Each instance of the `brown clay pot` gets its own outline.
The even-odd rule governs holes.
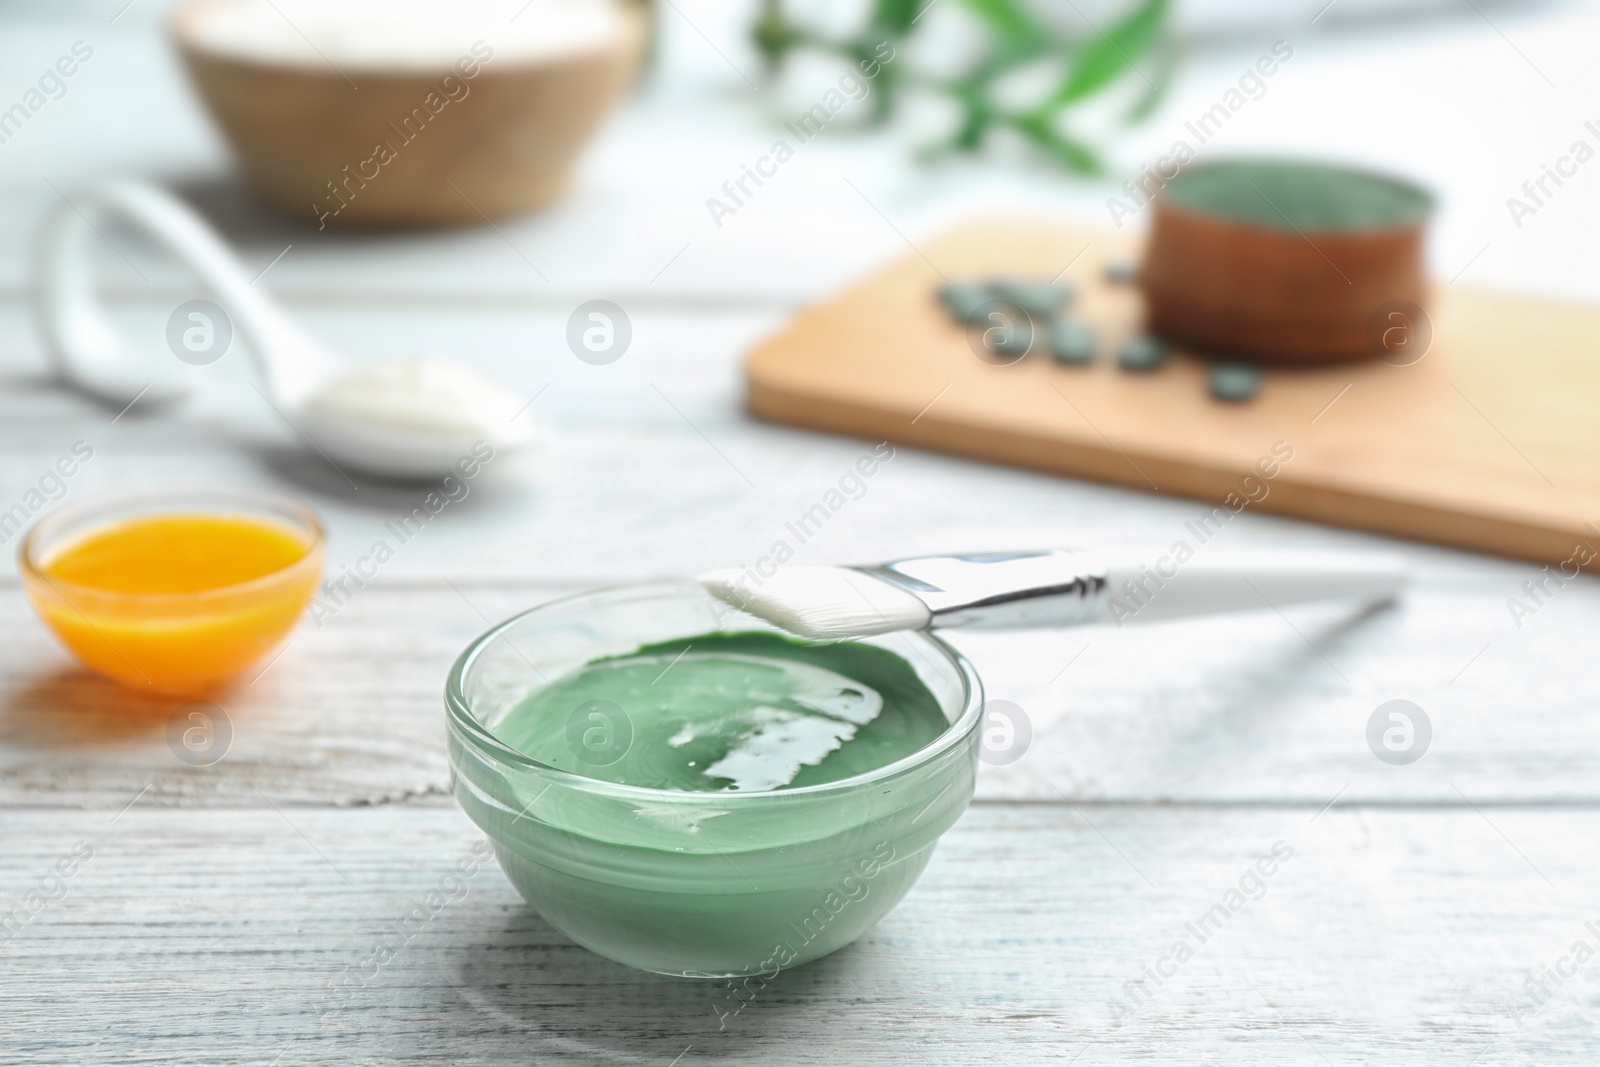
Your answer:
[[[1427,301],[1423,253],[1425,217],[1399,224],[1364,227],[1297,227],[1286,219],[1280,227],[1181,204],[1168,189],[1157,197],[1153,224],[1140,273],[1149,331],[1174,343],[1206,354],[1264,361],[1330,361],[1381,357],[1393,351],[1387,330],[1397,309],[1414,317]],[[1394,181],[1361,172],[1350,172],[1358,180]]]
[[[621,4],[622,32],[593,50],[541,59],[495,56],[468,78],[445,63],[438,70],[365,68],[342,73],[330,67],[244,58],[207,49],[190,30],[214,0],[190,0],[175,11],[170,28],[191,78],[233,148],[248,186],[262,199],[317,226],[396,227],[472,224],[540,209],[564,194],[576,157],[637,72],[645,38],[645,13],[638,4]],[[427,98],[441,99],[441,80],[450,74],[468,93],[431,114]],[[388,148],[387,159],[375,152],[380,144]]]

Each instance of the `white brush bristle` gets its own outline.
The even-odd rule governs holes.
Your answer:
[[[748,570],[717,570],[698,577],[700,584],[719,599],[803,637],[823,639],[863,636],[928,627],[931,617],[929,609],[918,597],[887,582],[850,568],[823,566],[780,567],[772,577],[762,578]]]

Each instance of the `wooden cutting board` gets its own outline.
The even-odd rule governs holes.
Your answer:
[[[1551,564],[1574,558],[1595,568],[1600,547],[1600,309],[1436,285],[1432,308],[1433,343],[1420,362],[1270,369],[1259,397],[1246,404],[1219,403],[1208,396],[1203,362],[1182,354],[1154,375],[1129,374],[1115,367],[1115,344],[1138,329],[1141,303],[1136,289],[1103,281],[1106,264],[1137,260],[1138,237],[1021,220],[976,223],[925,245],[865,282],[801,314],[746,358],[747,402],[752,413],[774,421],[915,446],[1212,502],[1265,511]],[[984,280],[999,275],[1046,280],[1062,270],[1080,290],[1073,311],[1096,328],[1102,347],[1092,366],[1068,368],[1037,352],[1008,367],[983,362],[935,298],[942,280]],[[1293,455],[1264,480],[1257,465],[1275,450]]]

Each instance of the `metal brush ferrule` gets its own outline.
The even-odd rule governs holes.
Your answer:
[[[932,612],[935,627],[948,628],[975,625],[1000,629],[1050,627],[1105,621],[1111,595],[1108,568],[1091,553],[1065,550],[1031,551],[913,558],[856,569],[888,582],[920,598]]]

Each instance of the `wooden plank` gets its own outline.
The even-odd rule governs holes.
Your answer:
[[[395,559],[386,573],[424,578],[449,573],[599,585],[754,562],[786,537],[800,562],[870,561],[920,552],[1051,543],[1169,545],[1202,511],[1192,503],[900,449],[819,532],[800,544],[784,526],[819,502],[871,447],[871,443],[758,423],[739,410],[738,351],[780,323],[778,314],[653,310],[635,315],[635,344],[619,362],[599,368],[581,362],[565,349],[563,316],[544,311],[293,308],[315,334],[361,358],[432,350],[496,375],[533,402],[542,429],[531,457],[494,461],[464,501]],[[301,444],[255,392],[244,352],[231,352],[213,366],[189,368],[197,395],[186,405],[158,413],[136,405],[124,415],[52,388],[40,376],[44,363],[21,310],[0,304],[0,372],[9,387],[0,390],[0,511],[22,497],[76,440],[94,446],[96,457],[69,481],[67,498],[156,480],[242,483],[294,494],[318,509],[330,528],[335,561],[355,559],[425,495],[428,487],[386,486],[349,471],[352,483]],[[1367,539],[1246,513],[1230,523],[1226,537],[1311,538],[1329,546],[1371,544]],[[148,300],[124,306],[129,331],[150,359],[173,362],[160,337],[172,306]],[[1460,558],[1437,552],[1431,557],[1457,568]]]
[[[440,691],[451,660],[487,624],[560,593],[756,561],[784,539],[804,563],[863,562],[915,554],[1048,544],[1171,544],[1203,510],[1194,503],[901,449],[802,545],[785,525],[821,500],[871,444],[750,422],[737,409],[736,349],[776,323],[773,313],[653,312],[637,316],[638,353],[604,368],[585,365],[560,348],[561,317],[542,312],[320,310],[304,316],[316,332],[368,355],[418,344],[481,354],[481,365],[533,395],[545,429],[532,462],[495,467],[386,565],[372,586],[321,630],[308,625],[264,680],[222,700],[240,726],[230,761],[248,775],[183,766],[165,745],[165,716],[77,673],[32,618],[15,584],[0,584],[0,636],[15,653],[0,660],[0,804],[105,807],[150,782],[160,803],[254,805],[251,781],[307,803],[367,803],[440,796],[445,786]],[[1419,581],[1402,610],[1363,620],[1317,611],[1158,627],[961,638],[997,697],[1020,705],[1036,727],[1032,750],[1014,765],[985,768],[984,795],[1021,798],[1282,799],[1319,804],[1345,786],[1350,797],[1453,799],[1453,782],[1476,798],[1583,799],[1595,796],[1600,703],[1593,679],[1573,671],[1595,641],[1599,585],[1586,577],[1535,603],[1523,590],[1530,568],[1406,545]],[[75,440],[91,441],[97,453],[68,483],[68,500],[109,489],[174,480],[252,484],[302,497],[322,512],[332,532],[332,573],[356,561],[424,496],[423,487],[349,486],[293,444],[253,391],[238,359],[218,362],[192,407],[158,417],[122,416],[38,385],[30,375],[25,318],[0,306],[0,333],[17,346],[0,356],[17,387],[0,390],[0,509],[18,501]],[[1435,720],[1434,750],[1417,765],[1397,768],[1377,762],[1364,743],[1364,722],[1381,701],[1415,699]],[[1214,538],[1217,547],[1370,547],[1384,541],[1247,511]],[[130,321],[158,331],[165,314],[157,302],[129,305]],[[1510,597],[1538,608],[1514,620]]]
[[[1493,594],[1446,583],[1418,588],[1400,610],[1360,619],[1331,608],[1116,629],[954,636],[985,678],[989,696],[1018,706],[1031,725],[1032,742],[1014,763],[982,767],[980,796],[1056,802],[1064,800],[1324,804],[1336,796],[1351,801],[1557,803],[1600,801],[1600,678],[1573,670],[1593,646],[1600,593],[1591,580],[1553,601],[1518,632]],[[450,664],[469,641],[491,623],[575,588],[466,577],[417,582],[381,576],[317,625],[307,620],[269,670],[214,698],[232,729],[231,747],[216,765],[191,766],[171,746],[169,724],[187,725],[185,702],[142,699],[85,674],[46,636],[14,585],[0,592],[0,808],[73,807],[114,810],[148,785],[147,803],[185,807],[253,807],[263,791],[297,804],[449,804],[442,689]],[[1417,702],[1432,722],[1431,748],[1410,766],[1387,765],[1367,746],[1366,725],[1380,704],[1397,697]]]
[[[585,365],[565,350],[563,316],[544,311],[326,309],[294,307],[315,333],[363,358],[430,350],[470,362],[532,399],[543,430],[528,460],[493,464],[462,508],[393,563],[397,575],[492,574],[534,581],[607,583],[755,561],[785,535],[785,524],[816,504],[870,447],[861,441],[753,422],[738,409],[737,352],[781,322],[778,314],[654,310],[637,314],[634,350],[609,367]],[[124,415],[55,389],[41,378],[43,361],[24,311],[0,301],[0,480],[0,510],[22,497],[73,441],[86,440],[97,454],[69,483],[69,499],[104,489],[156,481],[222,481],[255,485],[299,495],[321,511],[333,532],[335,560],[363,551],[424,494],[423,488],[384,486],[354,474],[359,490],[305,448],[254,391],[243,351],[194,372],[195,400],[165,413],[135,407]],[[818,535],[792,547],[802,562],[868,561],[921,552],[1052,543],[1169,545],[1207,512],[1192,502],[901,449]],[[1375,539],[1264,516],[1252,505],[1214,543],[1281,543],[1351,547],[1380,543]],[[1470,572],[1504,598],[1518,592],[1524,571],[1430,550],[1421,556],[1463,578]],[[129,327],[152,359],[169,360],[160,337],[170,306],[150,301],[127,304]]]
[[[600,584],[676,572],[699,561],[671,561],[672,554],[702,541],[696,509],[709,506],[742,519],[728,528],[763,535],[813,503],[862,453],[861,443],[749,428],[736,406],[735,352],[778,320],[773,313],[646,312],[635,315],[635,342],[621,361],[603,368],[582,363],[566,348],[564,312],[399,312],[378,316],[362,308],[303,316],[311,330],[360,359],[430,351],[469,362],[529,398],[542,428],[531,455],[498,457],[427,533],[396,555],[390,574],[544,574],[557,583],[577,578]],[[301,497],[318,510],[329,526],[335,562],[353,562],[437,486],[399,485],[336,469],[307,448],[258,395],[243,348],[192,375],[193,401],[163,412],[135,406],[124,415],[50,386],[27,316],[13,306],[0,311],[0,464],[0,512],[25,497],[61,455],[80,439],[94,449],[94,458],[69,480],[67,498],[154,482],[203,482],[251,485]],[[147,301],[124,309],[127,330],[145,359],[175,364],[160,336],[171,305]],[[642,554],[627,530],[652,530]],[[714,547],[699,568],[719,565]],[[2,568],[15,573],[9,551]]]
[[[425,590],[372,586],[334,609],[322,627],[308,620],[258,673],[204,703],[137,695],[86,673],[50,642],[34,619],[21,617],[19,593],[7,590],[8,615],[21,625],[3,667],[5,715],[0,753],[0,793],[10,805],[115,807],[148,785],[147,802],[189,806],[255,806],[263,791],[292,804],[381,804],[415,800],[440,800],[449,794],[444,742],[443,681],[451,663],[472,637],[509,612],[507,604],[547,600],[555,590],[532,588],[511,599],[465,582]],[[217,726],[198,757],[178,751],[196,708]]]
[[[970,224],[932,242],[846,293],[808,311],[749,354],[747,405],[764,418],[1192,497],[1218,506],[1256,496],[1264,479],[1271,482],[1261,510],[1551,564],[1600,566],[1600,482],[1589,459],[1598,445],[1600,374],[1590,354],[1600,338],[1600,309],[1440,288],[1431,311],[1433,346],[1419,362],[1272,369],[1257,400],[1244,405],[1218,403],[1206,396],[1204,361],[1182,358],[1159,374],[1129,375],[1115,367],[1115,347],[1139,331],[1140,302],[1134,289],[1104,282],[1105,265],[1134,257],[1138,241],[1129,235],[1037,220],[997,220]],[[1048,359],[1043,323],[1036,355],[1001,367],[979,358],[973,347],[978,330],[955,323],[935,299],[943,278],[980,280],[1001,274],[1048,279],[1064,272],[1080,289],[1073,313],[1093,326],[1100,340],[1100,357],[1091,368],[1065,368]]]
[[[65,897],[34,910],[4,944],[5,1060],[11,1064],[190,1062],[226,1064],[393,1063],[799,1063],[1109,1064],[1158,1055],[1173,1062],[1591,1064],[1600,1027],[1587,1002],[1595,962],[1534,998],[1523,987],[1583,941],[1593,948],[1596,811],[1333,809],[1329,812],[978,805],[948,834],[909,897],[855,947],[779,976],[746,1005],[721,984],[649,976],[589,955],[528,911],[492,863],[448,887],[450,900],[426,899],[479,837],[459,812],[418,810],[154,812],[140,804],[125,813],[11,813],[0,863],[0,902],[14,908],[74,846],[93,851],[65,881]],[[1182,940],[1193,954],[1179,965],[1171,953]]]
[[[14,584],[0,585],[0,633],[16,655],[4,658],[0,803],[103,807],[151,781],[162,804],[254,804],[251,779],[308,803],[365,803],[440,795],[445,783],[439,692],[450,661],[487,623],[564,592],[754,562],[792,535],[785,526],[836,485],[871,444],[753,423],[737,412],[736,349],[777,322],[771,313],[650,312],[637,317],[638,356],[593,368],[560,349],[561,318],[546,312],[321,311],[304,316],[318,333],[370,355],[407,344],[454,345],[538,399],[544,434],[532,462],[491,468],[466,499],[397,551],[373,585],[323,630],[308,626],[265,680],[223,701],[239,721],[234,776],[182,766],[165,746],[165,711],[136,708],[114,690],[79,675],[34,621]],[[1354,797],[1452,798],[1452,781],[1475,797],[1578,799],[1594,796],[1597,697],[1589,678],[1571,672],[1595,639],[1597,585],[1588,577],[1559,590],[1535,615],[1513,620],[1507,598],[1525,597],[1528,568],[1407,545],[1420,584],[1402,611],[1363,621],[1316,613],[1292,617],[1315,648],[1275,615],[1130,630],[962,638],[997,697],[1022,705],[1037,729],[1027,758],[984,773],[985,795],[1024,798],[1285,798],[1320,803],[1346,785]],[[252,390],[237,359],[216,364],[192,407],[156,417],[110,412],[33,382],[23,316],[0,307],[0,335],[15,339],[3,365],[18,386],[0,391],[0,507],[19,500],[75,440],[91,441],[97,453],[69,482],[67,499],[153,481],[222,481],[256,485],[306,498],[332,530],[332,573],[355,561],[424,495],[422,487],[349,486],[293,444]],[[900,449],[818,533],[792,546],[800,563],[867,561],[921,553],[1045,544],[1171,544],[1201,512],[1193,503]],[[1376,762],[1362,740],[1366,716],[1392,696],[1418,700],[1436,719],[1435,751],[1419,764],[1397,769]],[[1249,512],[1231,520],[1216,546],[1361,548],[1381,541]],[[160,330],[159,303],[129,306],[132,323]]]

